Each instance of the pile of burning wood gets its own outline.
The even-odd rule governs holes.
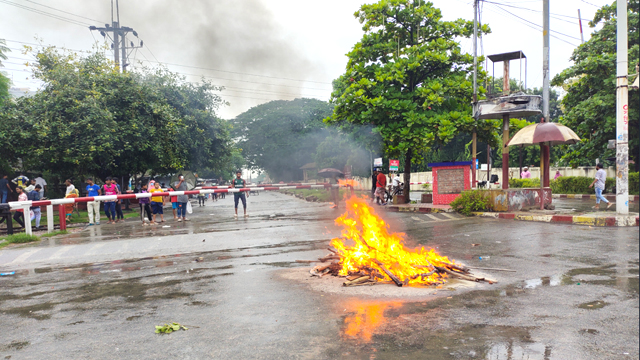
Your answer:
[[[330,254],[317,260],[322,263],[309,270],[312,275],[321,277],[327,275],[345,277],[344,286],[369,285],[380,283],[394,283],[399,287],[414,284],[431,285],[444,284],[449,277],[478,282],[483,281],[492,284],[496,281],[472,275],[469,268],[437,253],[434,249],[427,250],[423,247],[418,249],[410,250],[404,247],[404,233],[388,233],[388,226],[364,200],[354,196],[347,200],[347,212],[335,220],[337,224],[343,227],[342,237],[331,240]],[[299,262],[317,262],[303,259]]]

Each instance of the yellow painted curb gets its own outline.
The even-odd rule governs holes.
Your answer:
[[[574,216],[573,218],[573,222],[574,224],[587,225],[595,225],[596,221],[595,222],[596,218],[587,216]]]

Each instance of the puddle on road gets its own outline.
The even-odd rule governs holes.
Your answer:
[[[342,341],[341,346],[327,351],[328,358],[371,359],[423,358],[427,354],[434,359],[467,359],[471,358],[486,359],[534,359],[547,360],[551,358],[552,346],[532,341],[530,333],[531,328],[510,326],[497,326],[480,324],[451,327],[450,323],[443,324],[441,316],[447,303],[456,307],[460,306],[460,299],[445,298],[422,303],[405,303],[398,301],[374,301],[348,300],[342,305],[345,314],[341,317],[340,334]],[[475,292],[474,297],[483,298],[487,291]]]
[[[578,308],[590,310],[600,309],[609,304],[605,302],[600,300],[596,300],[598,301],[595,301],[584,303],[578,305]]]

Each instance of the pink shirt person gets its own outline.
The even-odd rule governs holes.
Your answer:
[[[528,170],[528,167],[524,167],[524,170],[521,174],[521,178],[528,178],[526,179],[531,178],[531,174]]]

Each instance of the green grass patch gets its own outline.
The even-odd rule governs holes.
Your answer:
[[[88,223],[88,212],[85,210],[80,210],[78,216],[78,213],[74,211],[70,221],[67,221],[67,225],[68,224]],[[129,211],[123,211],[123,215],[125,219],[139,217],[139,209],[133,208]],[[59,223],[59,217],[57,209],[58,208],[54,208],[54,223],[57,224]],[[43,211],[42,214],[41,224],[46,224],[46,211]],[[107,217],[103,211],[101,211],[100,215],[101,223],[102,220],[107,221]]]
[[[10,244],[25,243],[35,242],[40,241],[40,237],[33,235],[28,235],[23,233],[21,234],[8,235],[0,236],[0,241],[5,240],[5,241],[0,243],[0,248],[1,248]]]
[[[67,234],[70,233],[66,230],[57,230],[50,233],[46,233],[39,236],[44,238],[48,237],[51,237],[59,235]]]

